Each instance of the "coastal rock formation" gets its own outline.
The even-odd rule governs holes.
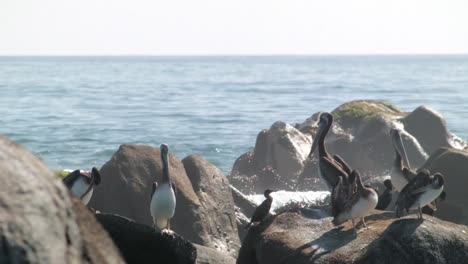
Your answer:
[[[426,220],[422,222],[416,219],[413,215],[400,219],[393,219],[394,213],[382,213],[371,215],[366,218],[369,228],[360,230],[356,239],[354,236],[351,223],[347,223],[341,227],[334,227],[330,218],[319,218],[299,212],[286,212],[272,217],[260,225],[252,227],[244,240],[237,260],[237,264],[314,263],[413,263],[464,263],[468,257],[468,227],[445,222],[436,218],[425,216]]]
[[[197,258],[196,263],[199,264],[232,264],[236,263],[236,259],[230,256],[221,253],[217,250],[203,246],[194,244],[197,250]]]
[[[124,263],[117,249],[108,235],[91,214],[80,202],[73,198],[66,188],[40,160],[22,147],[4,137],[0,137],[0,263]]]
[[[228,180],[219,169],[201,157],[196,155],[191,155],[181,160],[184,166],[187,174],[192,184],[194,190],[200,202],[200,206],[195,211],[196,215],[196,219],[185,219],[185,224],[190,223],[195,232],[198,234],[198,238],[192,242],[216,249],[231,256],[236,256],[240,247],[240,242],[238,234],[234,204]]]
[[[310,135],[304,134],[291,125],[278,121],[273,124],[268,130],[263,130],[258,134],[254,151],[250,153],[246,153],[236,160],[231,173],[231,182],[245,192],[262,192],[267,188],[271,188],[292,189],[287,181],[282,181],[282,178],[289,179],[296,177],[302,171],[312,143]],[[250,179],[243,179],[247,174]],[[254,187],[254,189],[246,190],[250,187]]]
[[[468,205],[465,190],[468,185],[468,152],[465,150],[458,150],[451,148],[440,148],[431,155],[423,167],[428,169],[433,173],[438,172],[442,173],[445,178],[444,189],[447,194],[446,199],[442,202],[438,203],[437,210],[434,214],[438,218],[460,224],[468,225]]]
[[[197,250],[194,245],[177,234],[169,235],[156,232],[153,228],[119,216],[110,214],[98,214],[95,215],[97,219],[106,230],[114,241],[125,259],[126,263],[160,263],[191,264],[196,263],[197,255]]]
[[[235,256],[240,246],[238,235],[233,201],[227,180],[220,170],[200,157],[191,155],[182,161],[170,153],[169,158],[169,169],[171,180],[175,182],[177,203],[174,217],[171,221],[171,229],[192,242],[217,249],[221,252]],[[162,174],[162,168],[159,149],[143,145],[122,145],[112,158],[101,168],[102,181],[106,183],[96,188],[92,199],[90,203],[92,207],[102,212],[122,215],[143,224],[151,226],[152,222],[149,211],[151,184],[155,181],[160,181]]]
[[[325,140],[329,153],[340,155],[351,167],[360,170],[364,180],[377,188],[381,188],[382,177],[375,178],[376,176],[388,174],[395,156],[389,132],[391,128],[400,128],[402,132],[402,137],[412,168],[418,168],[422,166],[430,154],[438,148],[448,146],[463,148],[467,143],[448,132],[444,119],[441,115],[425,106],[418,107],[412,113],[406,113],[391,105],[380,101],[360,100],[346,103],[333,110],[334,123]],[[261,193],[266,187],[290,190],[322,190],[326,189],[318,174],[316,158],[308,159],[299,159],[295,166],[284,166],[281,172],[269,162],[274,152],[267,146],[268,131],[264,130],[258,136],[253,153],[246,153],[239,157],[234,164],[231,174],[230,182],[244,193]],[[295,148],[289,148],[288,157],[303,157],[303,154],[309,151],[305,140],[314,135],[318,118],[320,113],[316,113],[302,123],[295,125],[297,130],[286,130],[295,132],[292,142],[301,147]],[[304,137],[297,136],[297,133],[303,134]],[[296,154],[290,153],[296,150]]]

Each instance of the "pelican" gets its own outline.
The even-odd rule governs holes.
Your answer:
[[[409,162],[401,137],[400,131],[396,129],[392,129],[390,133],[391,133],[392,141],[396,156],[395,157],[394,163],[390,173],[392,183],[396,191],[400,192],[406,185],[410,180],[416,176],[416,172],[410,168]]]
[[[357,235],[355,224],[355,219],[361,219],[364,227],[367,227],[364,218],[370,210],[374,209],[378,202],[378,196],[374,189],[363,185],[361,179],[359,172],[354,169],[351,174],[355,179],[355,191],[352,191],[353,185],[347,186],[343,184],[343,177],[338,177],[338,182],[332,192],[332,205],[333,225],[340,225],[350,219],[352,220],[354,234]]]
[[[404,211],[409,212],[410,209],[417,209],[418,219],[423,220],[422,208],[437,199],[442,192],[444,187],[444,178],[442,174],[438,173],[431,175],[428,170],[421,170],[402,190],[399,195],[396,204],[396,216],[401,217]]]
[[[170,228],[170,220],[174,215],[176,206],[175,187],[173,183],[171,182],[170,177],[168,162],[168,154],[169,150],[168,145],[162,144],[160,147],[161,158],[162,164],[162,179],[160,183],[154,182],[152,185],[152,189],[150,207],[150,212],[153,219],[153,224],[155,228],[164,232],[171,233]]]
[[[309,158],[312,157],[318,146],[319,157],[318,160],[319,164],[318,169],[319,174],[326,183],[329,189],[332,190],[338,182],[338,178],[342,177],[343,183],[346,185],[352,182],[354,180],[347,177],[351,174],[351,169],[345,161],[341,157],[337,155],[331,156],[327,151],[326,147],[324,143],[325,138],[333,122],[333,116],[329,113],[325,112],[320,114],[319,119],[318,126],[318,130],[315,138],[312,145],[311,150],[309,154]]]
[[[267,216],[268,216],[272,203],[273,199],[271,195],[270,194],[275,191],[269,189],[265,190],[264,195],[266,199],[256,208],[252,217],[249,223],[244,228],[244,229],[248,229],[254,222],[261,222]]]
[[[101,180],[101,176],[97,168],[93,166],[91,173],[82,171],[80,170],[76,170],[67,175],[62,181],[72,193],[76,197],[80,199],[84,205],[88,204],[91,198],[93,193],[94,187],[100,184]]]

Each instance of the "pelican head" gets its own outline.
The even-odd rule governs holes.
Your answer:
[[[169,148],[167,144],[161,144],[160,147],[161,157],[163,161],[164,162],[166,163],[167,162],[167,158],[169,150]]]
[[[318,124],[318,129],[315,138],[314,138],[310,153],[309,152],[309,157],[312,157],[318,145],[318,142],[325,136],[324,133],[326,133],[332,124],[333,122],[333,117],[330,113],[324,112],[320,114]]]
[[[402,163],[403,161],[403,166],[409,169],[410,169],[410,166],[408,158],[406,152],[405,147],[404,147],[401,135],[401,131],[397,129],[393,128],[392,128],[390,132],[392,139],[393,146],[398,156],[399,155],[400,156]]]
[[[388,179],[384,181],[384,185],[386,188],[387,189],[390,191],[394,189],[393,185],[390,179]]]
[[[435,188],[439,188],[443,186],[444,184],[444,178],[442,174],[441,173],[437,173],[433,175],[431,183],[434,189]]]

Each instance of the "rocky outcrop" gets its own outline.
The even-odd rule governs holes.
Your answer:
[[[127,217],[139,223],[151,226],[152,221],[149,209],[151,190],[151,186],[154,181],[160,181],[162,176],[162,167],[159,149],[143,145],[133,145],[123,144],[107,163],[101,168],[102,184],[96,187],[90,202],[90,206],[102,212],[116,214]],[[200,206],[200,202],[192,187],[192,185],[185,172],[184,166],[180,160],[173,155],[169,153],[169,169],[171,176],[171,180],[175,183],[177,191],[176,193],[177,203],[175,215],[171,223],[171,228],[184,237],[192,241],[197,239],[198,235],[193,232],[192,226],[186,223],[191,219],[196,218],[195,210]]]
[[[461,224],[468,225],[468,207],[466,195],[466,188],[468,185],[468,152],[463,150],[458,150],[451,148],[440,148],[432,154],[423,167],[428,169],[433,173],[439,172],[443,174],[445,179],[444,188],[447,195],[443,202],[438,203],[437,210],[434,214],[438,218]]]
[[[73,198],[67,189],[41,161],[19,145],[0,136],[0,263],[124,263],[117,249],[107,234],[87,209],[79,202]]]
[[[158,263],[191,264],[196,263],[197,255],[197,249],[193,244],[175,233],[171,235],[161,233],[148,226],[137,223],[129,219],[110,214],[98,214],[95,215],[97,219],[110,235],[121,252],[127,263]]]
[[[234,203],[228,180],[219,169],[201,157],[196,155],[190,155],[182,161],[193,188],[200,202],[200,206],[196,209],[195,213],[197,217],[194,219],[185,219],[185,221],[191,224],[198,236],[196,243],[219,250],[219,251],[232,256],[236,256],[240,247],[240,241],[238,235]]]
[[[277,121],[267,130],[263,130],[258,134],[254,151],[243,155],[236,161],[231,172],[231,183],[243,191],[248,193],[257,192],[262,192],[267,188],[292,189],[291,183],[281,179],[290,179],[298,176],[303,169],[309,153],[312,142],[310,136],[302,133],[294,127],[281,121]]]
[[[426,216],[424,222],[417,220],[414,215],[399,219],[393,219],[394,213],[382,213],[371,215],[366,218],[369,228],[360,230],[357,237],[354,237],[351,223],[347,223],[341,227],[334,227],[330,218],[320,218],[311,216],[298,212],[286,212],[269,218],[262,224],[252,227],[244,241],[237,260],[238,264],[313,263],[435,263],[464,263],[468,257],[468,227],[454,224]]]
[[[391,168],[395,155],[389,133],[392,128],[398,128],[402,130],[402,137],[412,168],[416,169],[422,166],[430,154],[439,147],[454,146],[461,149],[466,143],[448,132],[444,119],[441,115],[425,106],[419,107],[410,113],[406,113],[391,105],[380,101],[359,100],[343,104],[331,112],[335,121],[326,138],[327,149],[332,154],[338,154],[353,168],[360,170],[363,179],[372,183],[374,187],[378,188],[383,178],[374,178],[378,175],[386,175]],[[317,161],[316,157],[309,159],[301,159],[309,151],[310,145],[307,141],[311,135],[314,136],[320,112],[309,117],[304,123],[295,125],[296,130],[288,128],[283,130],[290,140],[291,145],[301,146],[296,148],[290,147],[284,156],[298,162],[283,166],[280,171],[271,160],[275,153],[269,143],[271,130],[281,126],[275,125],[269,130],[262,130],[257,138],[254,151],[240,156],[233,166],[230,181],[235,187],[245,193],[261,193],[266,188],[275,188],[289,190],[321,190],[326,189],[318,174]],[[283,144],[282,140],[276,140],[274,146]]]
[[[214,248],[225,254],[236,255],[240,245],[238,235],[233,201],[227,180],[220,170],[200,157],[192,155],[181,161],[170,153],[169,158],[169,168],[171,180],[175,182],[177,203],[174,217],[171,221],[171,228],[180,235],[194,243]],[[112,158],[100,169],[103,184],[95,188],[94,194],[90,203],[92,207],[102,212],[122,215],[143,224],[151,226],[152,222],[149,210],[151,185],[155,181],[160,181],[162,174],[162,169],[159,149],[142,145],[122,145]]]

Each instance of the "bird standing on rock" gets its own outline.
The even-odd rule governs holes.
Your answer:
[[[318,158],[318,171],[320,176],[326,183],[329,189],[332,190],[336,186],[339,177],[342,177],[343,183],[346,185],[354,179],[348,179],[348,175],[351,173],[351,169],[345,161],[341,157],[337,155],[331,156],[327,151],[324,141],[327,134],[333,123],[333,116],[329,113],[325,112],[320,114],[319,119],[318,125],[318,129],[312,145],[311,150],[309,154],[309,158],[311,158],[318,146],[319,157]]]
[[[162,232],[171,233],[170,228],[170,220],[174,215],[176,206],[175,187],[173,183],[171,182],[170,177],[168,161],[168,154],[169,150],[168,145],[162,144],[160,147],[161,158],[162,164],[162,179],[159,186],[157,182],[153,182],[152,188],[150,208],[150,212],[153,219],[153,226]]]
[[[93,167],[91,172],[85,172],[80,170],[76,170],[67,175],[62,181],[73,194],[73,195],[77,197],[82,201],[84,205],[88,204],[91,198],[93,193],[94,187],[100,184],[101,180],[101,176],[98,169],[95,167]]]
[[[339,177],[338,183],[333,190],[332,195],[332,205],[333,225],[339,225],[350,219],[352,220],[354,234],[357,235],[354,219],[359,218],[362,220],[364,227],[367,227],[364,218],[369,211],[375,208],[378,202],[378,195],[372,188],[364,186],[358,171],[353,170],[349,176],[355,178],[354,184],[347,186],[343,184],[343,178]]]
[[[421,170],[402,190],[399,195],[396,204],[396,216],[401,217],[405,209],[407,213],[411,209],[417,209],[418,219],[423,220],[422,208],[438,198],[442,192],[444,187],[444,178],[442,174],[438,173],[431,175],[428,170]]]
[[[271,208],[272,203],[273,199],[271,195],[270,194],[275,191],[268,189],[264,191],[264,195],[266,199],[256,208],[252,217],[249,224],[247,224],[244,228],[244,229],[248,229],[254,222],[261,222],[268,215]]]

